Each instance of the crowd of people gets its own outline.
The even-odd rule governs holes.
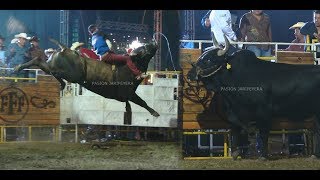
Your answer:
[[[224,47],[225,41],[223,35],[227,37],[229,41],[234,42],[254,42],[251,44],[240,47],[240,49],[247,49],[255,53],[256,57],[268,56],[272,56],[272,46],[265,44],[253,44],[256,42],[272,42],[271,21],[269,15],[262,10],[252,10],[244,14],[240,19],[239,25],[238,29],[240,33],[236,34],[236,29],[232,29],[231,15],[229,10],[209,10],[203,17],[201,21],[202,26],[208,30],[210,27],[212,38],[216,40],[220,46],[220,47]],[[295,38],[291,43],[304,43],[313,42],[310,40],[314,39],[313,43],[319,41],[320,37],[320,10],[316,10],[312,13],[314,14],[313,22],[298,22],[290,27],[289,29],[294,31]],[[289,51],[306,51],[307,47],[302,45],[290,45],[289,47],[282,50]],[[239,49],[232,46],[228,53],[232,53]]]
[[[41,49],[39,45],[40,39],[36,36],[30,37],[24,32],[15,35],[10,44],[6,49],[4,45],[5,38],[0,35],[0,67],[9,68],[13,68],[20,64],[25,63],[37,57],[44,61],[50,60],[52,56],[57,50],[50,48],[45,50]],[[126,64],[138,80],[147,76],[141,72],[135,65],[132,61],[130,51],[133,49],[128,49],[127,55],[117,54],[112,50],[112,44],[108,38],[103,32],[99,30],[98,25],[92,24],[88,27],[88,31],[91,36],[91,43],[92,49],[85,48],[83,47],[85,44],[81,42],[74,42],[70,48],[72,50],[76,51],[83,57],[90,58],[94,60],[103,61],[107,63],[114,64]],[[9,75],[13,77],[24,78],[35,78],[35,73],[31,71],[29,72],[15,72],[11,71]],[[39,68],[37,67],[29,67],[32,68]]]

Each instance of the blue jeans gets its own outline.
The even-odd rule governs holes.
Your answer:
[[[248,45],[246,49],[251,51],[254,52],[257,57],[270,56],[271,56],[271,48],[267,49],[269,50],[264,50],[260,48],[257,48],[259,47],[252,45]]]

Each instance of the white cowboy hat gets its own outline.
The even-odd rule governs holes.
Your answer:
[[[71,47],[71,48],[69,49],[74,50],[83,45],[84,45],[84,43],[74,42]]]
[[[46,53],[51,53],[56,51],[52,48],[48,48],[50,49],[46,49],[45,52]]]
[[[301,27],[305,25],[305,23],[303,22],[297,22],[296,24],[292,25],[289,29],[301,28]]]
[[[16,35],[15,34],[15,38],[23,38],[29,40],[32,38],[30,37],[28,37],[26,33],[21,33]]]
[[[19,40],[17,38],[13,38],[15,39],[12,39],[10,43],[13,44],[13,43],[17,43]]]

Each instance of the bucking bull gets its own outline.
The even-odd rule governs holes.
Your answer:
[[[59,46],[61,50],[59,52],[55,52],[49,60],[45,61],[37,57],[26,63],[19,65],[14,68],[14,71],[17,72],[34,65],[38,67],[46,73],[52,75],[60,82],[62,91],[64,89],[65,85],[64,79],[69,82],[74,83],[78,83],[87,89],[104,97],[117,100],[122,102],[126,102],[126,109],[127,115],[125,120],[125,124],[131,124],[131,108],[129,101],[133,102],[149,111],[153,116],[158,117],[159,115],[156,111],[147,105],[145,101],[140,98],[135,92],[138,86],[142,81],[144,79],[137,80],[126,65],[118,66],[112,71],[112,65],[102,61],[98,61],[83,57],[75,51],[71,50],[64,45],[53,39],[49,40]],[[157,46],[155,42],[151,42],[134,50],[130,53],[132,60],[143,73],[147,71],[148,64],[157,51]]]

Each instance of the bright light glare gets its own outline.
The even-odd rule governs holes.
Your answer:
[[[139,47],[143,46],[144,45],[137,40],[133,41],[129,46],[129,48],[134,49],[138,48]]]

